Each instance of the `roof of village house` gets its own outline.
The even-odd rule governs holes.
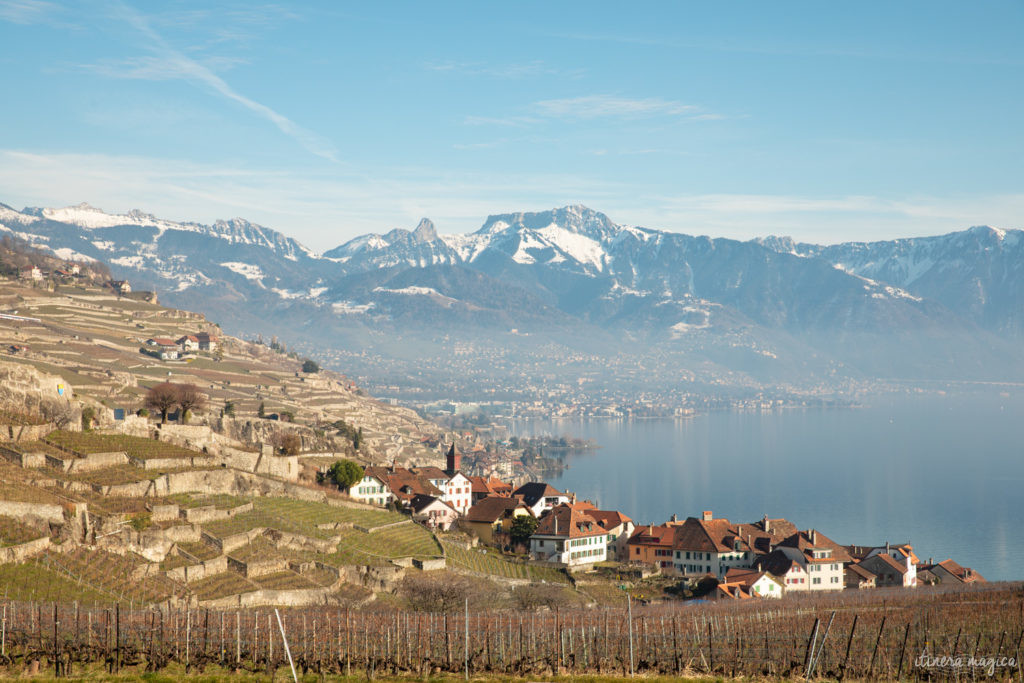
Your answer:
[[[741,549],[752,551],[757,554],[766,554],[771,551],[776,544],[782,539],[777,537],[770,533],[765,532],[760,524],[756,524],[738,523],[732,529],[736,539],[741,540]]]
[[[194,335],[184,335],[175,341],[177,343],[181,343],[185,341],[199,342],[198,338]]]
[[[713,552],[718,553],[731,552],[735,549],[731,542],[735,535],[727,519],[719,519],[705,520],[692,517],[688,517],[683,524],[675,528],[676,530],[674,548],[686,551]]]
[[[737,584],[749,590],[757,581],[766,576],[775,583],[781,584],[778,578],[765,571],[737,568],[729,568],[726,573],[725,578],[725,582],[729,584]]]
[[[884,553],[880,553],[864,560],[859,563],[861,565],[876,566],[880,564],[887,568],[895,570],[900,574],[906,574],[908,569],[905,565],[895,560],[890,556]]]
[[[395,496],[403,500],[410,501],[415,495],[444,496],[443,492],[426,479],[418,476],[408,469],[402,468],[386,470],[386,482]]]
[[[477,522],[493,523],[499,519],[511,515],[513,511],[519,508],[530,510],[520,499],[500,496],[488,496],[470,507],[465,516],[466,521]]]
[[[200,332],[195,335],[199,341],[214,341],[218,338],[216,336],[204,331],[205,332]]]
[[[777,577],[781,577],[788,573],[794,566],[800,571],[802,571],[802,565],[800,561],[802,554],[798,550],[791,548],[777,548],[771,552],[756,559],[754,565],[759,570],[767,572]]]
[[[435,466],[411,467],[411,472],[418,476],[433,480],[443,480],[448,481],[451,477],[441,469]]]
[[[541,499],[547,497],[562,496],[566,495],[544,482],[529,482],[522,485],[513,491],[513,494],[522,496],[524,501],[531,506],[535,505]]]
[[[677,529],[677,527],[662,525],[642,525],[636,527],[627,542],[628,545],[640,545],[672,547]]]
[[[451,506],[435,496],[420,494],[416,494],[410,499],[409,506],[413,512],[418,513],[435,504],[439,504],[445,506],[453,513],[457,512]]]
[[[151,338],[149,341],[153,342],[153,344],[161,346],[177,346],[177,342],[168,338],[157,337],[159,338]]]
[[[622,525],[634,521],[624,514],[618,511],[608,511],[593,509],[586,513],[596,520],[600,526],[606,530],[610,530]]]
[[[759,526],[761,530],[769,534],[774,538],[776,543],[787,537],[792,535],[798,531],[796,525],[784,518],[773,519],[766,516],[751,526]]]
[[[605,531],[586,511],[570,505],[562,504],[551,509],[542,517],[534,535],[555,536],[570,538],[588,537],[598,535],[604,535]]]
[[[390,487],[388,483],[390,471],[385,467],[381,466],[369,466],[364,469],[364,476],[370,476],[376,479],[382,483]]]
[[[787,547],[796,548],[805,554],[808,562],[851,562],[852,558],[847,551],[845,547],[833,541],[822,533],[815,530],[799,531],[781,541],[776,545]],[[811,555],[811,549],[832,549],[832,558],[815,559]]]
[[[954,576],[964,582],[987,582],[982,576],[970,568],[964,567],[960,565],[951,559],[948,559],[933,565],[928,569],[934,570],[935,567],[941,567]]]
[[[720,598],[729,598],[739,600],[752,599],[753,597],[747,587],[734,583],[721,583],[716,586],[716,596]]]
[[[861,580],[868,581],[876,578],[876,575],[862,566],[858,563],[854,563],[846,566],[846,571],[855,575],[861,579]]]

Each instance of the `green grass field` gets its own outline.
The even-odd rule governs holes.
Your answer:
[[[324,563],[332,566],[353,565],[387,565],[391,560],[410,557],[427,559],[441,556],[441,549],[427,530],[413,523],[409,523],[369,533],[353,529],[343,530],[336,552],[320,558]]]

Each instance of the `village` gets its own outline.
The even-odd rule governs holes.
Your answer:
[[[677,516],[661,524],[637,524],[626,514],[617,510],[603,510],[569,492],[559,491],[544,482],[528,482],[516,487],[495,477],[467,476],[460,471],[461,456],[454,443],[447,452],[445,470],[435,467],[367,467],[362,478],[344,491],[354,500],[378,506],[399,508],[428,528],[443,531],[459,528],[484,544],[508,551],[526,550],[530,562],[583,573],[605,563],[619,563],[640,570],[643,576],[658,574],[682,579],[696,588],[695,594],[717,599],[780,598],[789,593],[879,588],[913,588],[923,585],[949,585],[985,583],[983,576],[948,559],[941,562],[921,561],[909,543],[868,546],[842,545],[814,528],[802,530],[788,520],[764,517],[752,523],[735,523],[713,516],[712,510],[680,521]]]

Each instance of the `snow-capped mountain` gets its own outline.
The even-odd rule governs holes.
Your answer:
[[[848,272],[899,287],[917,296],[940,302],[956,313],[986,328],[1014,337],[1024,335],[1024,231],[995,229],[987,226],[976,226],[967,230],[940,236],[902,239],[869,243],[845,243],[827,246],[794,243],[786,238],[770,238],[763,241],[765,245],[778,250],[821,258]]]
[[[490,339],[496,332],[546,330],[642,339],[647,344],[687,345],[707,349],[719,344],[756,349],[758,357],[777,358],[814,349],[871,372],[899,374],[901,368],[880,361],[902,357],[923,367],[935,356],[952,368],[967,349],[990,348],[1005,356],[1007,343],[1021,335],[1024,315],[1024,241],[1020,232],[979,228],[937,237],[823,247],[772,237],[748,242],[686,235],[614,223],[605,215],[582,206],[490,216],[476,233],[442,236],[427,218],[413,229],[361,236],[320,255],[278,232],[240,219],[203,224],[162,220],[138,210],[116,216],[84,204],[60,209],[14,209],[0,204],[0,231],[50,250],[62,258],[91,258],[107,262],[116,276],[160,291],[162,300],[179,307],[199,309],[243,330],[305,332],[323,342],[335,330],[363,325],[400,339],[421,331],[474,330]]]

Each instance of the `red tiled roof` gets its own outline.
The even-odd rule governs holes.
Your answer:
[[[663,525],[656,526],[652,525],[637,526],[628,540],[626,544],[635,546],[639,545],[646,546],[673,547],[675,537],[678,527]]]
[[[521,508],[527,510],[531,509],[518,499],[498,496],[489,496],[479,501],[470,508],[466,514],[465,519],[472,522],[484,522],[492,524],[499,519],[511,516],[514,510]]]
[[[822,533],[815,530],[797,532],[778,543],[779,546],[796,548],[805,554],[809,562],[841,562],[846,563],[854,561],[846,548],[833,541]],[[814,559],[811,553],[812,549],[832,549],[832,557],[824,559]],[[814,538],[812,542],[812,533]]]
[[[573,506],[563,504],[553,508],[541,518],[535,535],[556,536],[570,538],[588,537],[598,535],[604,535],[605,530],[585,511]]]
[[[610,530],[632,521],[629,517],[618,511],[606,511],[594,509],[586,511],[592,517],[606,530]]]

